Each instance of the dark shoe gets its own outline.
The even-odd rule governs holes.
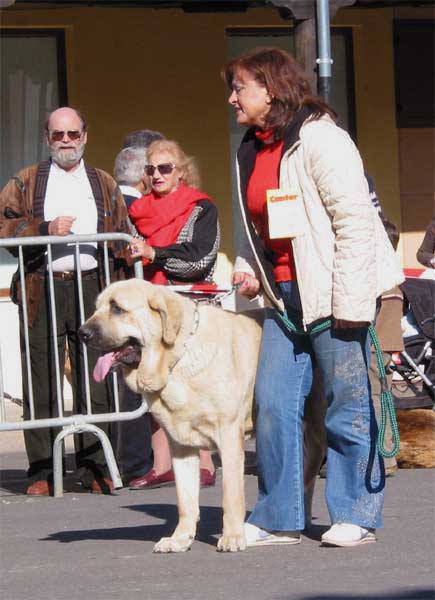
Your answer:
[[[112,480],[107,478],[103,478],[98,480],[94,479],[91,484],[91,493],[99,494],[103,494],[110,495],[113,490],[114,490],[114,486]]]
[[[167,486],[173,486],[175,481],[174,474],[172,469],[158,476],[153,468],[147,474],[141,477],[136,478],[130,481],[129,486],[130,489],[135,490],[149,489]]]
[[[216,477],[216,472],[211,473],[208,469],[202,468],[200,470],[200,487],[202,488],[207,487],[211,487],[215,485]]]
[[[33,483],[29,485],[25,493],[30,496],[49,496],[50,494],[49,483],[45,480],[38,480]]]

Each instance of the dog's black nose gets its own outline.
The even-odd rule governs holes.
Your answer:
[[[94,331],[90,328],[83,325],[79,328],[78,332],[79,338],[82,342],[86,344],[90,341],[94,334]]]

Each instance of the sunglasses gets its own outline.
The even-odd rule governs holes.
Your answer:
[[[77,130],[73,130],[63,131],[55,130],[50,133],[50,137],[52,141],[57,142],[61,141],[64,139],[65,133],[69,139],[73,141],[77,140],[82,136],[82,132]]]
[[[151,177],[153,176],[155,171],[158,170],[161,175],[168,175],[172,173],[172,172],[176,167],[176,165],[172,163],[164,163],[156,166],[149,164],[148,163],[145,167],[145,171],[146,175]]]

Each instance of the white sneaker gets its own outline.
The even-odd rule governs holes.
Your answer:
[[[321,544],[327,546],[350,547],[372,542],[376,542],[375,530],[364,528],[360,526],[346,523],[336,523],[326,532],[321,536]]]
[[[262,529],[250,523],[244,523],[246,541],[248,547],[270,545],[299,544],[301,540],[300,531],[277,531],[273,532]]]

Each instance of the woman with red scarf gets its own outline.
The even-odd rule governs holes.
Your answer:
[[[177,142],[168,140],[159,140],[152,143],[148,150],[148,163],[145,168],[152,188],[150,193],[134,201],[129,210],[130,218],[138,233],[131,245],[132,258],[142,257],[145,279],[157,284],[211,283],[216,262],[220,239],[217,208],[211,199],[199,189],[199,174],[195,162],[185,154]],[[145,475],[130,481],[130,489],[144,489],[170,485],[174,482],[169,445],[164,431],[156,423],[152,437],[154,467]],[[214,485],[215,481],[214,467],[210,452],[200,451],[200,478],[202,487]]]

